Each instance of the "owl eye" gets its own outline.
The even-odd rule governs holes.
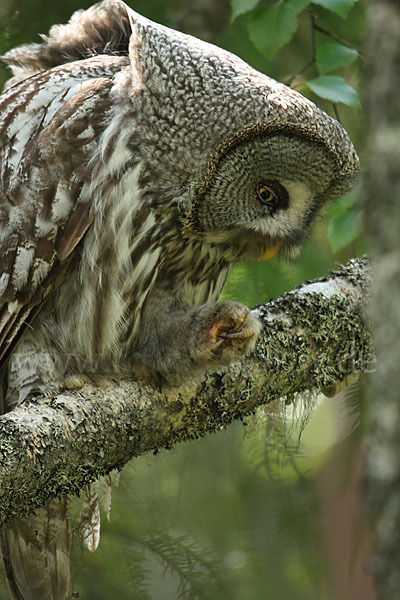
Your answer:
[[[266,203],[276,202],[278,199],[276,193],[269,187],[265,185],[261,184],[257,186],[256,191],[258,199],[263,203],[268,204]]]
[[[262,205],[266,207],[271,217],[273,217],[277,211],[287,209],[289,202],[289,198],[287,190],[277,181],[270,181],[267,183],[259,183],[256,187],[256,195],[257,199]]]

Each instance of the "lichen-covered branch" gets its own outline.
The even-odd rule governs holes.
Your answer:
[[[36,398],[0,418],[0,524],[11,517],[24,514],[57,495],[78,492],[84,485],[115,468],[120,468],[132,457],[170,446],[180,441],[205,435],[249,414],[259,405],[309,389],[329,388],[351,373],[365,370],[372,357],[370,336],[364,321],[363,312],[368,289],[369,272],[367,260],[352,260],[349,264],[324,279],[305,284],[296,290],[256,309],[263,323],[263,333],[254,352],[241,362],[227,369],[210,374],[195,387],[161,390],[129,380],[106,380],[87,385],[76,391],[66,391],[54,398]]]

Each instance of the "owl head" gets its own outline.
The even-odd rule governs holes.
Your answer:
[[[311,131],[286,124],[269,128],[268,124],[258,124],[239,133],[212,156],[202,185],[194,191],[190,212],[186,217],[184,228],[188,236],[196,236],[210,243],[220,245],[228,262],[252,259],[267,260],[279,252],[291,257],[295,256],[303,245],[315,216],[326,203],[348,191],[351,187],[358,172],[358,160],[355,154],[351,154],[352,160],[344,164],[323,139]]]
[[[130,47],[131,65],[136,71],[135,81],[140,82],[142,114],[152,116],[146,131],[149,153],[148,168],[154,168],[154,157],[157,157],[157,176],[162,186],[175,189],[175,197],[170,199],[177,203],[185,237],[219,246],[228,262],[251,259],[268,259],[278,251],[293,256],[303,244],[315,216],[324,204],[350,190],[359,169],[359,160],[348,136],[340,124],[299,93],[254,70],[235,55],[193,38],[153,23],[129,11],[131,30]]]

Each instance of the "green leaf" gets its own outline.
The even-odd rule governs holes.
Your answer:
[[[321,6],[335,13],[344,18],[346,17],[350,9],[358,0],[312,0],[313,3]]]
[[[265,56],[270,59],[284,46],[290,41],[297,28],[297,4],[293,5],[289,2],[263,6],[250,15],[248,22],[248,29],[250,38],[256,48]]]
[[[288,4],[295,10],[296,14],[297,14],[303,10],[310,4],[311,0],[289,0]]]
[[[335,103],[340,102],[349,106],[360,108],[360,102],[357,92],[349,85],[345,81],[342,77],[330,75],[324,75],[304,83],[317,95],[322,98],[329,100]]]
[[[327,43],[320,46],[316,53],[316,63],[319,73],[323,74],[338,68],[343,67],[355,61],[358,56],[358,52],[341,44],[335,43]]]
[[[329,242],[334,253],[343,248],[358,238],[363,231],[362,214],[360,210],[351,210],[340,215],[332,217],[332,218],[329,224],[328,233]]]
[[[239,16],[248,12],[249,12],[255,8],[259,1],[260,0],[231,0],[231,6],[232,12],[231,21],[233,21]]]
[[[353,206],[357,198],[357,195],[354,191],[341,197],[336,200],[329,205],[329,212],[332,217],[341,215],[346,212]]]

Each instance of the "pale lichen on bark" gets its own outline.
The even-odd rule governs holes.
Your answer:
[[[208,374],[199,384],[184,388],[161,390],[129,380],[105,380],[86,385],[78,391],[66,391],[54,398],[36,398],[0,418],[0,524],[11,517],[24,514],[57,495],[78,492],[84,485],[115,468],[120,469],[132,457],[171,446],[179,441],[203,436],[251,413],[260,405],[310,389],[328,388],[352,373],[365,370],[373,357],[370,335],[363,315],[368,287],[368,261],[361,259],[353,261],[323,279],[306,284],[256,309],[263,323],[263,332],[254,352],[230,368]]]

